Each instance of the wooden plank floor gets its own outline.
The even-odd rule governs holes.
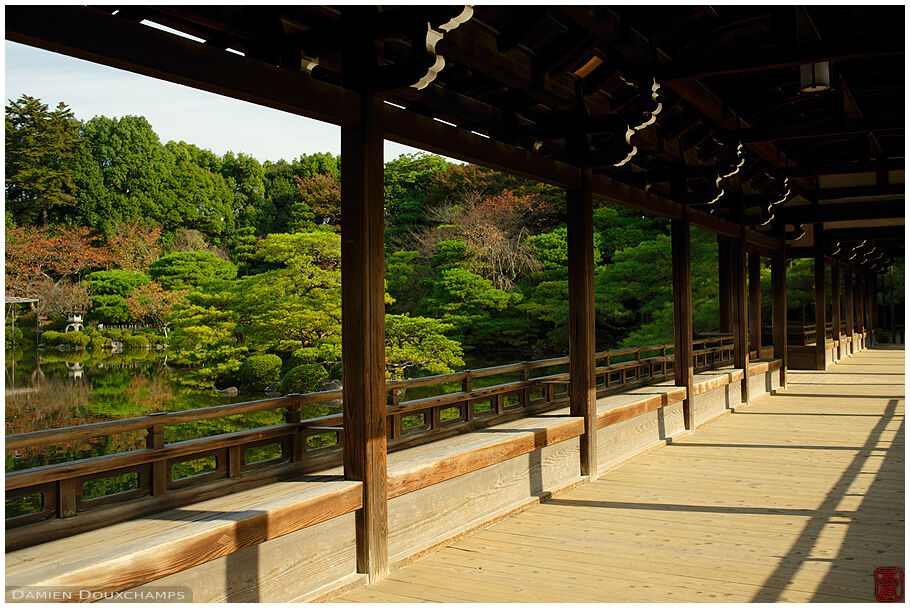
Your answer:
[[[462,539],[448,547],[392,573],[387,579],[340,596],[335,602],[810,602],[873,601],[873,571],[880,566],[904,566],[904,350],[870,349],[829,367],[827,372],[790,372],[788,389],[714,421],[670,445],[646,453],[586,484]]]

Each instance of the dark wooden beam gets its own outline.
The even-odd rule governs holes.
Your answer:
[[[387,454],[385,372],[384,164],[383,159],[382,101],[367,86],[373,53],[369,39],[365,34],[366,23],[351,6],[343,13],[346,35],[343,46],[346,86],[352,90],[360,86],[358,126],[342,126],[341,139],[342,235],[342,336],[344,435],[344,478],[362,482],[363,505],[355,517],[357,569],[373,581],[386,576],[388,569]]]
[[[685,387],[687,396],[683,404],[683,413],[685,429],[691,430],[695,428],[694,383],[692,299],[691,261],[690,246],[690,228],[688,220],[684,213],[684,218],[671,220],[671,245],[673,288],[674,328],[674,379],[677,386]]]
[[[792,124],[782,124],[766,127],[744,129],[739,132],[744,144],[790,140],[829,137],[877,132],[904,131],[903,117],[887,117],[889,118],[848,120],[838,124],[827,124],[819,125],[802,123]]]
[[[789,224],[813,223],[818,221],[825,222],[850,221],[870,219],[903,219],[905,215],[905,201],[901,199],[892,201],[871,201],[815,205],[806,205],[779,209],[776,214],[784,223]]]
[[[649,73],[654,73],[661,82],[698,79],[717,75],[742,73],[798,66],[804,64],[825,61],[876,57],[903,54],[903,46],[889,39],[875,39],[864,37],[857,40],[844,41],[807,43],[784,48],[773,47],[760,49],[751,49],[746,52],[724,55],[716,55],[703,59],[689,59],[685,62],[675,61],[658,63],[646,69]]]
[[[6,39],[13,41],[211,92],[338,125],[355,123],[358,118],[357,95],[343,88],[323,83],[308,76],[227,52],[215,47],[186,39],[111,15],[104,11],[76,6],[56,6],[52,9],[21,5],[6,7]]]
[[[592,480],[597,477],[596,417],[594,291],[593,201],[591,189],[590,170],[582,171],[583,179],[580,188],[567,190],[567,228],[570,350],[570,383],[569,387],[570,411],[573,416],[583,417],[585,422],[585,433],[581,438],[581,472]]]
[[[810,177],[822,175],[834,175],[904,170],[905,164],[905,158],[889,158],[885,159],[863,162],[819,163],[805,163],[792,167],[778,170],[780,175],[792,177]]]
[[[446,60],[463,66],[517,91],[526,94],[556,110],[571,110],[575,104],[575,90],[565,82],[535,73],[531,55],[519,46],[501,54],[498,50],[496,38],[487,28],[475,20],[470,20],[445,36],[437,45],[437,50]],[[496,57],[496,61],[491,61],[491,57]]]
[[[751,252],[748,256],[748,278],[749,304],[748,308],[749,316],[750,342],[750,349],[760,353],[761,349],[761,294],[760,271],[760,255]]]
[[[787,367],[788,363],[787,350],[787,323],[786,272],[787,264],[785,247],[781,246],[772,256],[772,328],[774,352],[774,357],[781,360],[782,364],[780,372],[780,385],[782,389],[786,389],[787,383]],[[779,231],[784,227],[780,226]]]
[[[801,193],[806,199],[819,201],[873,196],[883,196],[904,195],[905,191],[905,185],[901,183],[899,184],[891,184],[871,186],[848,187],[834,188],[827,188],[812,190],[807,190]]]
[[[864,240],[887,241],[903,240],[905,237],[904,226],[865,227],[834,229],[830,229],[826,231],[828,242],[860,242]]]
[[[825,336],[826,326],[826,299],[825,276],[825,237],[822,224],[816,223],[813,230],[814,248],[815,252],[814,261],[815,309],[816,342],[815,351],[815,369],[822,370],[826,369],[826,340]]]
[[[734,367],[745,370],[741,383],[741,398],[744,403],[749,403],[749,376],[748,372],[749,362],[749,354],[746,281],[747,277],[746,260],[746,254],[744,238],[731,239],[731,258],[733,289],[733,323],[734,345]]]

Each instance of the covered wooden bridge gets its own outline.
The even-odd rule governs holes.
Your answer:
[[[885,316],[879,313],[881,273],[904,255],[904,7],[336,7],[7,6],[6,38],[339,125],[342,144],[343,390],[152,416],[7,437],[7,452],[125,432],[146,432],[146,449],[6,475],[7,498],[36,497],[36,511],[7,520],[7,588],[87,587],[96,593],[189,586],[195,600],[279,601],[326,598],[350,590],[349,600],[482,599],[468,592],[420,595],[416,579],[428,576],[495,588],[474,570],[497,573],[500,600],[530,600],[534,591],[518,593],[510,573],[545,581],[539,570],[553,568],[564,581],[541,592],[549,600],[863,600],[860,579],[879,567],[903,567],[902,352],[871,350]],[[565,357],[390,384],[384,377],[383,138],[566,188],[569,259],[570,353]],[[619,203],[671,221],[675,332],[671,343],[597,354],[594,339],[593,197]],[[718,234],[721,306],[716,335],[692,335],[690,226]],[[815,259],[816,323],[789,345],[785,274],[789,257]],[[287,423],[168,445],[165,426],[280,407]],[[652,585],[642,581],[643,563],[656,558],[634,539],[670,530],[660,559],[685,564],[694,553],[708,558]],[[761,342],[759,258],[772,260],[772,343]],[[515,511],[554,495],[545,504],[429,557],[420,576],[403,566]],[[134,473],[136,488],[98,498],[84,495],[86,482]],[[752,546],[727,557],[692,550],[678,539],[708,537],[715,543]],[[343,415],[301,421],[299,405],[342,398]],[[425,399],[402,399],[400,391],[432,383],[460,383],[460,389]],[[206,474],[179,479],[175,464],[212,457],[217,466]],[[763,563],[763,575],[749,579],[710,578],[748,562]],[[607,551],[626,557],[591,574],[590,555]],[[528,537],[542,561],[528,564],[526,549],[509,549],[515,535]],[[279,444],[281,457],[253,463],[250,448]],[[603,595],[583,594],[567,582],[593,576]],[[578,547],[569,556],[543,538],[556,532]],[[693,587],[691,578],[717,582],[721,595]],[[712,501],[672,497],[700,487]],[[843,566],[860,546],[863,566]],[[738,412],[692,434],[698,427],[732,410]],[[327,446],[311,443],[314,436],[332,437]]]

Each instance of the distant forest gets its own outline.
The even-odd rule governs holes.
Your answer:
[[[327,153],[263,162],[241,152],[218,155],[182,141],[162,143],[146,119],[138,115],[77,121],[64,103],[52,109],[38,99],[24,96],[6,106],[6,293],[40,297],[39,310],[55,318],[74,310],[86,311],[87,324],[145,324],[167,333],[173,362],[193,368],[188,381],[203,389],[231,385],[241,375],[264,367],[283,378],[293,369],[310,389],[326,378],[340,379],[340,158]],[[477,166],[453,164],[438,156],[410,153],[385,164],[387,352],[389,378],[400,378],[495,362],[535,359],[568,352],[568,301],[564,190]],[[600,199],[595,202],[596,325],[598,348],[673,341],[669,222]],[[713,233],[692,229],[693,302],[695,331],[717,328],[717,245]],[[811,304],[811,265],[799,261],[791,266],[789,306],[796,311]],[[765,317],[770,318],[768,271],[763,269]]]

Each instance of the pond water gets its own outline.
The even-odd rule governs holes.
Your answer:
[[[6,430],[7,435],[135,417],[155,412],[171,412],[267,398],[263,392],[244,393],[228,396],[193,389],[180,382],[185,370],[168,365],[168,350],[127,351],[119,354],[81,350],[65,351],[44,348],[38,351],[33,347],[6,351]],[[87,440],[68,442],[6,452],[6,472],[15,471],[102,455],[144,448],[146,431],[140,430]],[[165,439],[167,443],[255,428],[284,422],[284,409],[279,409],[165,427]],[[402,400],[460,391],[462,385],[458,382],[406,390]],[[312,404],[301,406],[301,417],[305,419],[341,412],[340,406]],[[504,374],[474,381],[475,388],[518,379],[518,374]],[[500,362],[468,361],[474,369]]]
[[[265,393],[239,393],[235,396],[226,396],[192,389],[179,382],[184,370],[167,365],[167,351],[141,350],[115,354],[104,352],[19,349],[6,352],[6,435],[134,417],[156,412],[170,412],[266,398]],[[93,439],[6,452],[6,472],[145,447],[145,430]],[[254,428],[283,422],[284,410],[274,410],[166,427],[164,440],[171,442]],[[302,407],[302,417],[313,417],[335,412],[339,409],[314,405]]]

